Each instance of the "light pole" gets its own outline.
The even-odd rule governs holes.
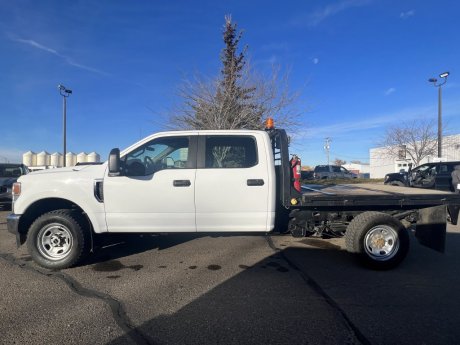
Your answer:
[[[330,146],[331,138],[327,137],[328,138],[325,138],[324,150],[325,148],[327,155],[327,165],[329,165],[330,161],[329,154],[330,150]]]
[[[443,79],[438,84],[438,80],[435,78],[431,78],[427,81],[432,82],[435,87],[438,87],[438,157],[441,158],[442,156],[442,85],[444,85],[447,81],[447,77],[449,76],[449,72],[444,72],[439,75],[439,77]]]
[[[59,84],[58,87],[60,94],[63,98],[63,167],[67,166],[66,165],[66,99],[72,94],[72,90],[68,89],[64,86],[61,84]]]

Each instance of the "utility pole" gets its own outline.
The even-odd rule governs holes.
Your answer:
[[[68,89],[64,86],[61,84],[59,84],[58,87],[60,94],[63,98],[63,167],[67,166],[66,165],[66,99],[72,94],[72,90]]]
[[[438,144],[438,157],[441,158],[442,156],[442,85],[444,85],[447,81],[447,77],[449,76],[449,72],[444,72],[439,75],[439,77],[443,79],[443,81],[439,83],[437,79],[435,78],[431,78],[427,81],[432,82],[435,87],[438,87],[438,140],[437,138]]]
[[[329,157],[330,149],[330,142],[332,141],[330,137],[329,137],[325,138],[325,140],[324,149],[326,150],[327,158],[327,165],[331,164],[330,163],[330,155]]]

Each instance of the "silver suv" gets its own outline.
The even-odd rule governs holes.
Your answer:
[[[349,171],[342,166],[332,165],[317,165],[314,170],[313,175],[314,179],[346,179],[357,178],[357,175]]]

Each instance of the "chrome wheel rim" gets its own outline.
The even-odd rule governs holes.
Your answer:
[[[364,239],[364,247],[366,254],[375,260],[380,261],[385,261],[390,259],[395,256],[399,248],[399,240],[397,231],[391,227],[386,225],[380,225],[372,228],[368,231]]]
[[[73,237],[69,229],[65,226],[61,224],[57,223],[53,223],[47,225],[41,229],[37,237],[37,247],[41,255],[45,257],[46,259],[54,261],[60,260],[68,256],[73,246]]]

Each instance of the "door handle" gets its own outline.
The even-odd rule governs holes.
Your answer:
[[[191,184],[190,180],[174,180],[173,182],[173,186],[176,187],[187,187],[191,185]]]
[[[263,186],[264,184],[264,180],[262,179],[248,179],[247,181],[247,185],[250,186]]]

